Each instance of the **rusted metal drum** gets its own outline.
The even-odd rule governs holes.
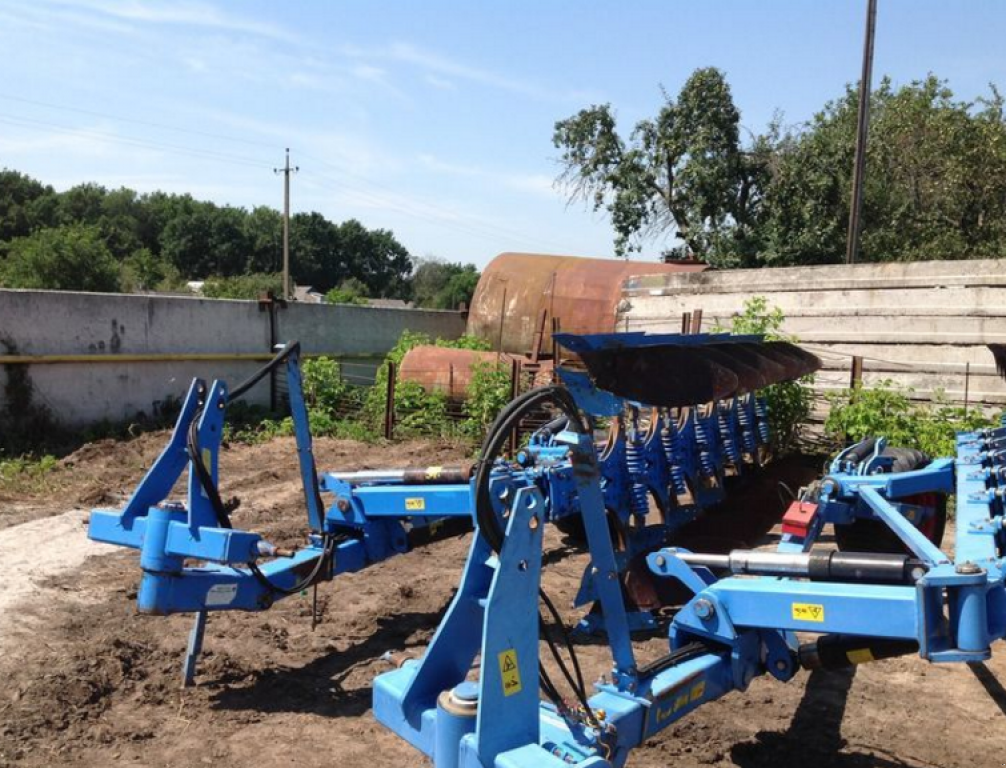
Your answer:
[[[516,359],[521,364],[521,390],[551,382],[552,370],[551,361],[540,361],[533,371],[525,368],[527,361],[517,355],[503,353],[447,348],[427,345],[415,347],[407,352],[398,368],[398,380],[416,382],[428,390],[444,391],[453,400],[464,400],[476,366],[480,363],[501,364],[510,372]]]
[[[536,334],[543,325],[542,350],[550,353],[552,318],[558,318],[561,330],[573,333],[603,333],[616,331],[615,325],[623,284],[639,276],[703,270],[707,266],[700,263],[672,263],[642,262],[522,253],[505,253],[496,257],[484,270],[473,297],[468,320],[468,333],[486,339],[503,352],[525,355],[532,353]]]
[[[428,390],[437,390],[445,392],[451,399],[463,399],[472,378],[474,368],[478,363],[501,364],[510,367],[515,356],[510,355],[464,349],[456,349],[427,345],[415,347],[407,352],[398,368],[399,380],[416,382]]]

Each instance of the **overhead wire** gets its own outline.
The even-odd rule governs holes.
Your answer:
[[[501,239],[520,242],[532,248],[541,248],[543,244],[558,250],[567,250],[563,245],[534,237],[491,223],[462,218],[454,211],[432,203],[396,200],[366,188],[371,187],[395,196],[400,193],[391,187],[358,175],[343,167],[298,148],[299,155],[335,171],[339,177],[311,171],[307,174],[336,187],[335,191],[348,190],[360,195],[365,202],[450,230],[482,239],[497,242]],[[0,122],[26,127],[41,126],[67,134],[89,136],[106,142],[170,152],[242,166],[272,170],[272,165],[256,159],[235,154],[159,141],[122,136],[92,128],[80,128],[41,119],[0,113]],[[114,121],[273,149],[271,143],[207,131],[192,129],[151,120],[127,117],[101,111],[0,93],[0,99],[50,109],[60,110]],[[356,184],[348,182],[344,178],[354,180]]]

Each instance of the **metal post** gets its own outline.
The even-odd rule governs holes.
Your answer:
[[[499,361],[502,350],[503,336],[505,319],[507,304],[507,290],[505,282],[504,285],[502,295],[502,300],[499,323],[497,351],[497,361]]]
[[[290,150],[286,147],[285,164],[284,168],[275,168],[274,173],[282,173],[284,177],[284,198],[283,231],[283,299],[289,301],[292,297],[290,290],[289,228],[290,208],[290,175],[299,171],[299,166],[290,167]]]
[[[519,359],[515,358],[511,362],[511,379],[510,398],[512,402],[520,393],[520,382],[521,364]],[[510,441],[510,455],[515,457],[519,443],[519,423],[511,430]]]
[[[396,377],[397,375],[396,364],[390,360],[387,365],[387,381],[384,432],[385,438],[389,440],[393,439],[394,427],[394,409]]]
[[[552,358],[553,362],[552,375],[552,384],[558,382],[558,375],[557,371],[560,362],[559,345],[554,337],[561,332],[561,322],[559,318],[553,316],[551,321],[552,331],[551,343],[552,347]]]
[[[969,391],[970,369],[970,362],[966,361],[965,378],[964,403],[964,413],[966,418],[969,405]]]
[[[686,335],[690,333],[691,323],[691,313],[687,312],[682,312],[682,319],[681,334]]]
[[[867,16],[859,94],[857,133],[848,229],[846,263],[853,264],[857,262],[861,225],[861,212],[869,121],[870,96],[872,80],[872,71],[877,0],[868,0]]]

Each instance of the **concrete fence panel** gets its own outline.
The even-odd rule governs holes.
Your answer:
[[[0,415],[8,409],[12,371],[27,372],[35,404],[47,407],[59,421],[74,427],[106,420],[117,422],[155,413],[168,399],[182,397],[193,377],[225,379],[233,385],[255,371],[270,354],[271,334],[269,313],[256,302],[179,297],[39,291],[0,290]],[[342,306],[292,304],[278,311],[276,341],[301,340],[305,353],[377,359],[386,353],[406,328],[434,335],[454,339],[464,333],[464,318],[456,312]],[[270,396],[266,380],[248,394],[250,402],[267,403]]]

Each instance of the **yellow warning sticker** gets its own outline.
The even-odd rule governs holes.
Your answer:
[[[522,688],[516,653],[515,649],[509,649],[502,652],[497,656],[501,674],[503,691],[505,696],[512,695],[520,692]]]
[[[690,695],[690,702],[694,703],[702,698],[705,692],[705,681],[703,680],[697,683],[691,688]]]
[[[825,614],[824,605],[818,604],[792,603],[792,619],[799,621],[822,623],[825,621]]]
[[[432,466],[427,468],[426,473],[426,478],[429,480],[433,480],[438,479],[441,475],[443,471],[443,466]]]
[[[874,661],[874,656],[869,648],[862,649],[849,650],[846,655],[850,663],[854,665],[866,663]]]
[[[405,498],[405,505],[407,511],[421,511],[425,510],[425,498],[421,497],[415,497],[413,498]]]

